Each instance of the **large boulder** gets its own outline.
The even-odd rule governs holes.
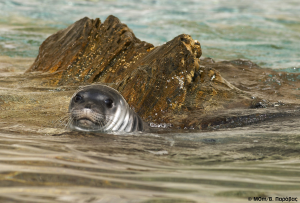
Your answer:
[[[114,16],[109,16],[103,23],[98,19],[92,20],[88,18],[83,18],[67,28],[47,38],[40,47],[39,53],[35,61],[26,73],[40,71],[47,73],[51,73],[51,77],[47,76],[43,84],[52,86],[81,85],[97,82],[109,85],[120,91],[131,107],[146,121],[167,126],[171,124],[178,127],[206,128],[203,124],[206,116],[222,109],[241,108],[247,108],[253,106],[253,99],[250,94],[241,90],[223,78],[221,74],[206,60],[206,64],[201,64],[200,57],[202,53],[200,44],[197,40],[193,40],[189,35],[183,34],[160,46],[155,47],[151,44],[137,39],[131,30]]]

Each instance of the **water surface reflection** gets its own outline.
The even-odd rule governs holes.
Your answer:
[[[0,117],[0,202],[7,202],[235,202],[248,201],[248,197],[259,196],[288,196],[297,197],[300,193],[299,151],[300,149],[299,108],[289,109],[289,114],[277,117],[273,117],[265,121],[235,128],[229,128],[207,131],[170,131],[164,131],[158,130],[151,133],[144,133],[120,135],[112,134],[90,134],[75,132],[69,132],[62,128],[55,128],[56,123],[67,111],[69,99],[77,87],[65,87],[55,88],[38,86],[38,81],[33,77],[20,74],[28,67],[29,59],[7,59],[13,68],[6,71],[1,71],[0,84]]]
[[[225,135],[220,132],[198,133],[193,133],[190,138],[188,133],[180,134],[146,134],[122,136],[118,135],[98,134],[64,133],[57,136],[4,133],[0,133],[0,171],[1,196],[15,202],[21,201],[36,202],[135,202],[171,202],[197,202],[204,200],[211,202],[229,202],[245,200],[247,196],[275,196],[298,195],[300,190],[299,155],[299,145],[295,148],[286,146],[282,147],[269,146],[264,140],[273,140],[272,145],[282,140],[282,134],[267,133],[263,134],[241,130],[234,130]],[[294,140],[300,141],[300,136],[284,134],[286,142]],[[208,143],[207,139],[216,139],[216,143]],[[163,151],[167,153],[158,153]]]

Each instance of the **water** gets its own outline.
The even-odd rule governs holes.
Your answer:
[[[120,135],[106,134],[89,134],[74,132],[69,132],[62,128],[54,128],[59,125],[57,121],[66,114],[70,98],[77,88],[72,86],[56,87],[44,87],[39,85],[41,79],[22,74],[33,63],[34,58],[11,58],[1,56],[0,62],[0,202],[87,202],[92,203],[107,202],[248,202],[249,197],[299,197],[300,191],[299,155],[300,149],[300,107],[277,107],[279,112],[289,112],[288,115],[271,116],[269,120],[235,128],[226,128],[219,130],[206,131],[184,130],[159,131],[151,133],[144,133]],[[258,109],[251,112],[258,115],[262,111]],[[240,122],[236,119],[231,121]],[[271,108],[267,111],[272,112]]]
[[[69,132],[62,128],[55,128],[58,120],[66,114],[70,97],[78,87],[41,87],[39,79],[23,75],[24,71],[29,68],[37,54],[39,45],[50,35],[85,16],[92,18],[100,17],[102,21],[110,14],[117,16],[132,29],[138,38],[157,45],[169,40],[182,33],[191,34],[193,38],[199,40],[203,48],[203,55],[219,59],[247,58],[263,66],[295,73],[299,72],[299,2],[290,0],[284,1],[226,1],[113,1],[4,1],[0,1],[0,189],[0,202],[148,202],[249,202],[248,197],[294,197],[300,198],[300,155],[300,120],[299,107],[281,107],[283,112],[289,110],[289,115],[273,117],[266,121],[239,127],[208,131],[179,130],[171,131],[159,131],[151,133],[119,135],[105,134],[89,134]],[[261,113],[260,109],[252,112]]]
[[[93,18],[100,18],[103,22],[108,15],[116,15],[122,22],[127,24],[140,39],[157,45],[164,43],[183,33],[189,34],[195,39],[199,40],[202,46],[204,56],[216,59],[233,59],[242,58],[249,59],[263,67],[280,68],[299,68],[300,56],[300,6],[298,0],[259,0],[245,1],[233,0],[229,1],[223,0],[199,1],[195,0],[181,1],[159,0],[146,1],[128,0],[130,1],[112,0],[101,1],[95,0],[91,1],[65,0],[60,1],[52,0],[45,1],[31,0],[0,0],[0,54],[12,56],[33,57],[37,55],[39,46],[47,36],[61,29],[86,16]]]

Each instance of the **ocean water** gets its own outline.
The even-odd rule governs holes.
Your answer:
[[[298,0],[254,0],[250,1],[230,0],[212,0],[208,1],[192,0],[177,1],[165,0],[129,0],[125,1],[119,0],[92,0],[88,1],[70,0],[0,0],[0,54],[10,56],[33,57],[37,55],[39,46],[46,37],[86,16],[90,18],[100,18],[103,22],[108,15],[114,15],[130,27],[139,39],[158,45],[170,40],[182,33],[189,34],[201,43],[203,50],[203,56],[213,58],[217,60],[230,60],[240,58],[249,59],[263,67],[280,68],[300,68],[300,6]]]
[[[121,202],[167,203],[174,202],[252,202],[254,198],[265,197],[273,199],[287,197],[300,199],[300,107],[296,105],[292,106],[276,107],[277,116],[271,117],[266,121],[244,126],[237,123],[236,127],[210,131],[174,130],[122,135],[106,134],[91,134],[72,132],[56,127],[56,123],[66,114],[70,97],[78,87],[44,87],[32,77],[24,75],[24,71],[30,67],[38,53],[39,45],[50,35],[84,17],[100,18],[103,22],[108,15],[114,15],[131,28],[139,39],[158,45],[170,40],[180,34],[185,33],[200,41],[203,49],[203,56],[221,60],[229,60],[239,58],[249,59],[263,67],[269,67],[294,73],[299,72],[300,4],[295,0],[264,0],[240,1],[236,0],[186,1],[155,0],[147,1],[132,1],[110,0],[103,1],[51,0],[0,0],[0,202],[86,203]],[[253,113],[265,117],[259,109],[253,109]],[[231,121],[238,122],[239,118]]]

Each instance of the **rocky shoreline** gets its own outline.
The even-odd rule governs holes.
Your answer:
[[[94,83],[104,83],[120,91],[129,104],[145,121],[157,124],[170,124],[177,128],[205,129],[213,123],[218,124],[218,112],[235,109],[253,109],[279,106],[283,104],[290,105],[297,105],[299,97],[297,93],[300,88],[300,74],[296,73],[290,74],[269,69],[263,69],[248,60],[240,60],[216,62],[211,58],[200,59],[202,52],[200,43],[187,34],[183,34],[160,46],[155,47],[151,44],[138,39],[130,29],[117,18],[110,15],[103,23],[98,19],[93,20],[86,17],[48,37],[41,45],[36,60],[26,72],[27,76],[40,74],[41,86],[76,86]],[[219,124],[225,123],[222,120]]]

